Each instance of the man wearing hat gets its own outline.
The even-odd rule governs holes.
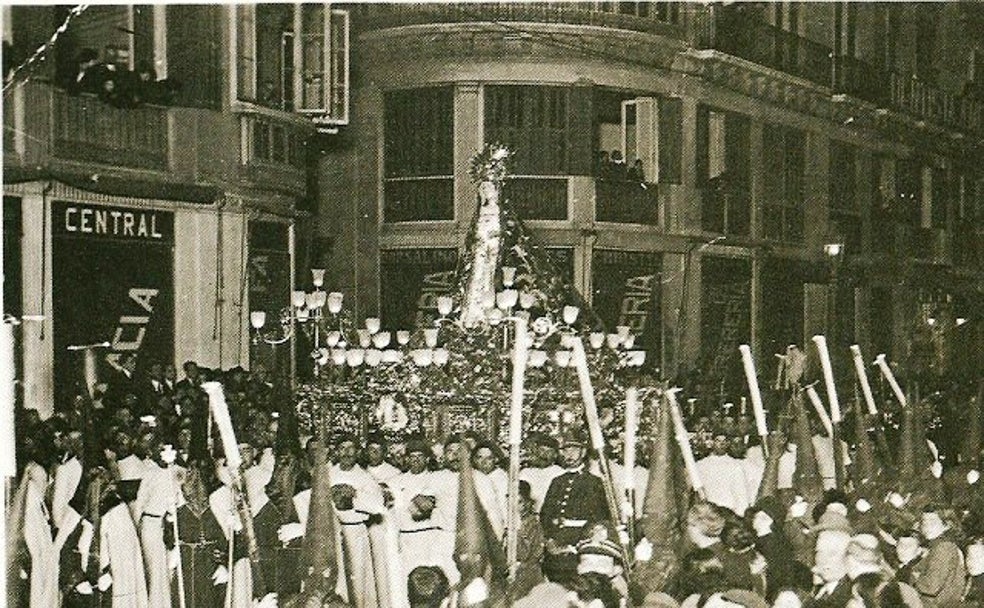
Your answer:
[[[719,429],[715,435],[711,454],[698,461],[697,466],[699,477],[703,482],[708,502],[730,509],[739,515],[743,515],[752,502],[748,494],[748,485],[746,480],[745,471],[741,461],[731,456],[728,451],[730,445],[729,436],[723,429]]]
[[[408,471],[397,476],[390,481],[394,501],[393,512],[399,532],[399,543],[404,576],[420,566],[436,566],[441,568],[452,584],[457,582],[458,574],[452,558],[454,547],[454,522],[441,522],[437,508],[439,494],[432,485],[433,473],[427,470],[430,453],[429,446],[422,440],[407,441],[406,456],[409,467]]]
[[[572,576],[576,573],[578,558],[576,544],[583,539],[586,526],[598,523],[605,524],[610,520],[604,488],[600,479],[589,472],[585,466],[586,444],[583,433],[573,432],[566,438],[560,453],[561,463],[565,471],[551,482],[543,501],[540,517],[545,539],[544,567],[549,567],[560,573]]]
[[[556,439],[544,433],[531,433],[527,440],[530,446],[529,465],[521,470],[519,478],[529,483],[535,511],[539,512],[542,507],[544,497],[552,481],[565,471],[557,463],[559,445]]]

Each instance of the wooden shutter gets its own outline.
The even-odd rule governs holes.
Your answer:
[[[630,168],[637,158],[643,161],[643,171],[646,182],[657,183],[659,176],[659,104],[655,98],[637,98],[622,102],[622,152],[626,163]],[[635,114],[634,124],[629,122],[629,117],[633,109]]]
[[[662,183],[681,184],[682,162],[682,100],[678,98],[661,99],[659,110],[659,147],[658,151],[659,163],[659,178]]]
[[[571,88],[569,107],[569,131],[570,135],[569,162],[569,174],[574,175],[592,175],[594,154],[596,147],[596,134],[593,124],[593,101],[594,89],[592,83],[577,83]]]

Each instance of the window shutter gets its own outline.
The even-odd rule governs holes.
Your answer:
[[[622,103],[622,152],[627,166],[631,167],[637,158],[642,160],[644,177],[647,182],[654,183],[659,179],[659,106],[655,98],[637,98]]]
[[[574,134],[570,139],[569,174],[574,175],[591,175],[593,171],[594,152],[596,145],[593,124],[593,99],[594,91],[592,83],[576,83],[571,89],[570,93],[569,114],[569,133]],[[588,137],[584,134],[593,134]]]
[[[218,5],[167,5],[166,19],[168,24],[166,37],[167,41],[168,76],[182,83],[175,104],[214,109],[221,106],[222,73],[220,63],[220,42],[222,38]]]
[[[659,178],[662,183],[681,184],[682,125],[682,100],[678,98],[661,99],[659,111]]]

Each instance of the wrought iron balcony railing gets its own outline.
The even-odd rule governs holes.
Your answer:
[[[358,28],[365,29],[377,29],[424,24],[481,22],[529,22],[595,26],[649,33],[667,33],[667,25],[675,23],[679,20],[680,6],[669,2],[482,2],[478,3],[425,3],[413,4],[403,3],[365,4],[356,6],[352,12]]]
[[[603,222],[637,224],[651,226],[659,226],[659,208],[657,184],[649,184],[631,180],[595,179],[595,196],[596,204],[595,211],[596,221]]]

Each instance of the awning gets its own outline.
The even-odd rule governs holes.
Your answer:
[[[15,184],[28,182],[52,180],[85,191],[105,195],[164,200],[197,204],[212,204],[222,193],[221,189],[213,186],[158,181],[94,172],[81,173],[47,167],[28,168],[18,167],[4,167],[3,178],[5,184]]]

